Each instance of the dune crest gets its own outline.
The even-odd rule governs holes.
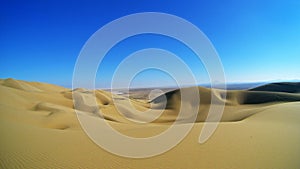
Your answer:
[[[27,83],[22,81],[18,81],[11,78],[7,78],[9,79],[5,79],[2,84],[4,86],[5,86],[21,90],[33,92],[39,92],[43,91]]]

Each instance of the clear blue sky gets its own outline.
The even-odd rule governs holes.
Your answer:
[[[184,18],[199,27],[208,37],[214,45],[223,63],[227,81],[232,82],[254,82],[259,81],[300,79],[300,0],[262,0],[218,1],[212,0],[208,1],[196,0],[190,1],[168,0],[133,0],[81,1],[63,1],[59,0],[27,1],[3,0],[0,6],[0,78],[6,78],[10,77],[23,80],[44,82],[67,86],[71,85],[74,66],[78,55],[83,45],[92,34],[108,22],[126,15],[139,12],[160,12],[169,13]],[[203,83],[207,82],[204,69],[195,64],[187,49],[177,42],[171,39],[159,37],[152,35],[144,35],[127,39],[111,50],[100,67],[107,77],[103,77],[101,73],[97,74],[101,88],[109,85],[109,77],[112,73],[115,66],[127,55],[136,50],[149,47],[157,47],[172,51],[185,60],[195,74],[200,77],[199,82]],[[142,74],[133,81],[138,85],[153,84],[151,85],[168,84],[171,78],[161,72],[149,71]],[[157,77],[157,80],[148,81],[144,77]],[[170,78],[165,82],[161,80]],[[160,39],[160,43],[154,43]]]

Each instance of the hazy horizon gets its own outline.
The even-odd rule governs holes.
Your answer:
[[[248,89],[254,87],[255,87],[266,84],[275,83],[283,83],[287,82],[298,83],[300,82],[300,79],[293,79],[289,80],[274,80],[270,81],[250,82],[226,82],[226,86],[228,90],[239,89]],[[146,86],[129,86],[129,89],[142,89],[161,88],[159,89],[166,88],[178,88],[178,86],[163,85],[159,85],[153,86],[150,85]],[[53,83],[49,83],[47,84],[51,84],[67,88],[72,89],[72,84],[68,85],[57,84]],[[211,84],[209,83],[199,83],[201,84],[197,84],[197,86],[207,87],[211,87]],[[95,89],[99,89],[108,90],[112,89],[111,87],[98,87],[96,83]],[[119,87],[113,89],[120,90],[127,89],[128,89],[125,85],[124,87]],[[184,84],[181,86],[185,87],[196,86],[193,84]],[[7,79],[11,78],[17,80],[28,81],[27,80],[21,79],[16,79],[12,77],[9,77],[5,78],[0,78],[1,79]],[[34,82],[47,83],[47,82],[40,81],[36,81],[32,80],[34,81],[29,81],[27,82]],[[216,85],[216,88],[218,88],[218,84],[214,84]],[[85,88],[83,85],[82,88]],[[88,88],[86,89],[90,89],[92,88]]]

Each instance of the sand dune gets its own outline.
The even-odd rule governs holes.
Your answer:
[[[289,82],[291,83],[285,82],[287,83],[276,83],[268,84],[261,86],[250,89],[250,91],[264,91],[279,92],[296,93],[300,93],[300,82],[296,83],[298,82],[293,83]]]
[[[198,114],[197,122],[204,122],[206,119],[210,105],[215,104],[217,105],[222,103],[226,105],[226,107],[221,121],[239,121],[252,115],[258,111],[244,111],[243,109],[250,107],[257,107],[255,108],[266,106],[263,104],[274,104],[282,102],[291,102],[300,101],[300,94],[296,93],[272,92],[266,92],[247,90],[242,91],[240,90],[235,90],[227,91],[226,94],[224,90],[216,89],[210,89],[199,87],[200,103],[200,108]],[[173,91],[167,92],[165,95],[159,96],[152,100],[151,103],[159,104],[163,102],[163,98],[165,97],[167,98],[166,109],[172,109],[175,114],[177,109],[176,107],[180,107],[180,90],[178,89]],[[213,102],[212,100],[212,95],[216,98]],[[282,87],[281,85],[279,89],[283,90]],[[183,90],[190,90],[188,88]],[[274,86],[271,83],[270,86]],[[270,90],[275,88],[272,87]]]
[[[147,137],[156,135],[165,130],[175,121],[178,116],[181,99],[181,90],[189,92],[190,88],[170,91],[149,101],[143,100],[135,93],[136,99],[113,94],[107,91],[99,90],[92,91],[85,89],[78,89],[72,90],[49,84],[23,81],[12,79],[2,79],[0,83],[0,134],[1,138],[0,147],[0,168],[300,168],[299,160],[300,150],[297,145],[300,140],[300,111],[300,83],[279,83],[269,84],[247,90],[230,90],[226,94],[224,90],[198,87],[200,98],[200,105],[196,122],[192,130],[180,144],[171,150],[161,155],[145,159],[132,159],[120,157],[109,153],[99,147],[90,140],[83,131],[75,114],[74,107],[84,116],[89,116],[96,120],[106,120],[113,128],[126,135],[134,137]],[[197,143],[199,134],[207,117],[210,105],[219,106],[225,104],[224,113],[216,133],[204,144]],[[186,113],[182,118],[190,119],[190,114]],[[217,99],[211,102],[212,96]],[[73,97],[77,98],[73,104]],[[182,119],[182,124],[186,121]]]

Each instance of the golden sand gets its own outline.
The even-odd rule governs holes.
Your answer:
[[[172,169],[179,168],[219,168],[226,169],[281,168],[300,168],[300,145],[300,98],[299,87],[290,90],[289,86],[274,89],[274,85],[250,90],[241,90],[229,91],[224,99],[224,91],[215,89],[199,88],[200,94],[200,107],[195,124],[188,136],[174,148],[167,152],[150,158],[140,159],[124,158],[110,153],[104,150],[91,141],[83,131],[77,118],[74,108],[72,92],[77,92],[83,95],[90,92],[84,89],[76,89],[75,91],[54,85],[34,82],[28,82],[11,79],[0,80],[0,168],[47,168],[51,169],[56,168],[154,168],[168,168]],[[147,137],[155,135],[167,129],[169,124],[176,120],[178,113],[177,108],[180,103],[180,91],[176,90],[167,93],[167,109],[163,111],[159,118],[147,125],[136,124],[133,120],[147,120],[154,117],[151,113],[142,115],[127,106],[124,101],[129,100],[137,110],[145,111],[155,104],[159,104],[159,99],[155,99],[150,102],[126,98],[122,96],[116,96],[122,114],[118,113],[115,107],[116,102],[112,100],[112,94],[106,91],[96,90],[95,92],[99,108],[104,115],[94,117],[106,120],[117,130],[129,136],[138,137]],[[205,121],[210,104],[210,99],[212,94],[218,97],[218,102],[226,104],[221,121],[216,131],[208,141],[203,144],[198,143],[199,134]],[[91,116],[92,107],[82,97],[81,111],[89,110],[84,115]]]

